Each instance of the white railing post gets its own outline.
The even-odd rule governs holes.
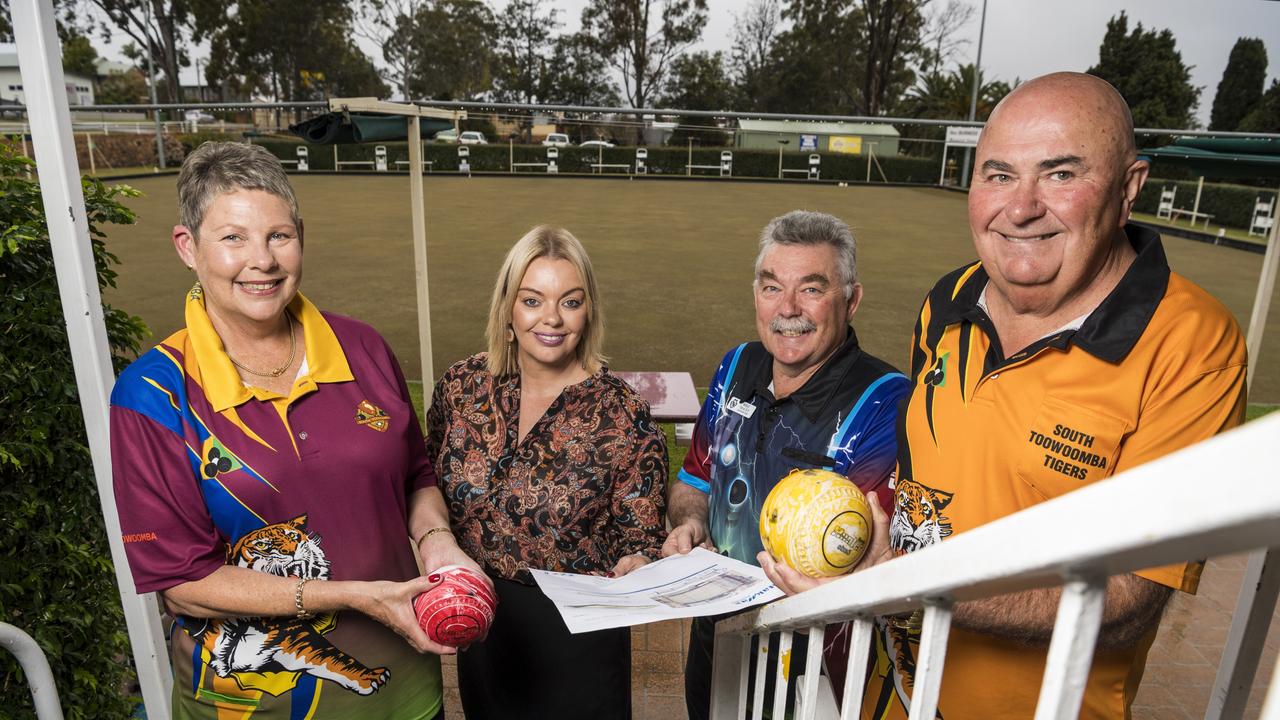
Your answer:
[[[761,633],[756,635],[756,663],[755,680],[752,704],[752,711],[750,717],[754,720],[762,720],[763,714],[765,691],[765,684],[764,680],[768,671],[768,652],[770,633]]]
[[[0,622],[0,646],[12,652],[19,662],[31,690],[34,707],[38,720],[62,720],[63,716],[55,681],[46,656],[34,639],[24,631],[8,623]]]
[[[785,630],[780,633],[778,655],[775,665],[776,676],[773,696],[772,713],[772,718],[784,718],[785,708],[789,685],[789,673],[794,633],[790,630]],[[758,688],[762,688],[766,683],[766,677],[757,675],[756,682]]]
[[[952,605],[949,600],[940,599],[926,602],[924,610],[915,684],[911,699],[909,717],[927,719],[935,717],[939,698],[947,644],[952,616]]]
[[[711,713],[710,717],[719,720],[735,720],[741,718],[745,705],[751,636],[737,633],[723,633],[715,636],[713,649]]]
[[[1106,591],[1107,579],[1103,577],[1094,579],[1074,579],[1067,582],[1063,588],[1048,653],[1035,720],[1072,720],[1078,717],[1100,627]]]
[[[861,616],[853,619],[850,625],[849,653],[841,705],[841,720],[852,720],[860,716],[861,705],[865,691],[866,677],[866,667],[872,648],[872,637],[875,626],[875,619]]]
[[[825,636],[825,625],[819,624],[810,627],[809,632],[805,666],[804,682],[800,689],[800,699],[797,703],[797,707],[803,706],[803,713],[800,720],[815,720],[818,703],[817,699],[822,667],[822,655]]]
[[[1280,591],[1280,554],[1274,549],[1252,552],[1242,580],[1234,615],[1205,714],[1205,720],[1216,720],[1241,717],[1246,705]]]
[[[12,0],[10,6],[38,170],[40,188],[89,449],[114,569],[138,676],[149,717],[155,720],[169,719],[169,692],[172,682],[155,594],[135,594],[115,505],[110,462],[108,404],[114,376],[90,238],[61,65],[61,57],[50,0]]]

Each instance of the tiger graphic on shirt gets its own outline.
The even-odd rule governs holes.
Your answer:
[[[940,542],[953,533],[950,519],[941,513],[953,500],[953,493],[933,489],[910,479],[899,479],[896,483],[895,498],[896,506],[890,529],[890,542],[893,549],[902,552],[911,552]]]
[[[239,682],[241,674],[254,673],[302,672],[332,682],[360,695],[370,695],[388,682],[391,671],[384,667],[369,668],[333,645],[323,635],[336,625],[332,613],[303,619],[288,616],[215,618],[199,621],[187,620],[191,635],[210,654],[209,667],[220,677],[235,677]],[[228,551],[228,564],[280,576],[324,580],[329,579],[330,565],[320,547],[320,537],[306,532],[306,514],[282,523],[272,524],[245,534]]]

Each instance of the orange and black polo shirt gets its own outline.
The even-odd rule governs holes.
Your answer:
[[[1246,385],[1246,344],[1232,315],[1214,298],[1169,268],[1158,234],[1132,225],[1125,230],[1138,255],[1114,291],[1087,317],[1007,357],[980,300],[989,278],[980,262],[947,274],[927,296],[913,335],[910,400],[899,422],[899,456],[890,542],[901,552],[913,551],[1152,460],[1240,424],[1244,417]],[[1045,651],[953,629],[950,636],[939,709],[942,717],[1028,717],[1033,714],[1043,674]],[[863,711],[868,718],[904,717],[913,676],[915,645],[902,629],[884,625],[877,636],[877,657]],[[1096,653],[1081,717],[1124,717],[1141,676],[1150,637],[1135,649]],[[1138,575],[1185,592],[1196,591],[1200,562],[1144,570]]]

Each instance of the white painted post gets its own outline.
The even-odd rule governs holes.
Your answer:
[[[810,627],[809,632],[803,685],[799,688],[800,692],[796,707],[802,707],[803,711],[800,720],[815,720],[818,704],[818,692],[821,673],[825,626],[824,624],[818,624]],[[774,717],[782,717],[776,713]]]
[[[46,656],[41,648],[30,635],[21,629],[8,623],[0,622],[0,647],[8,650],[15,656],[21,666],[32,695],[33,704],[38,720],[64,720],[55,681]]]
[[[912,694],[909,716],[913,718],[933,718],[936,714],[952,612],[951,603],[946,601],[934,601],[926,604],[924,611],[916,679]]]
[[[1247,380],[1250,387],[1255,372],[1260,363],[1261,348],[1269,308],[1275,285],[1277,272],[1280,268],[1280,259],[1277,247],[1280,243],[1280,213],[1277,213],[1276,218],[1271,227],[1259,283],[1252,310],[1247,338],[1248,361]],[[1280,191],[1278,191],[1276,203],[1280,206]]]
[[[851,621],[850,629],[851,635],[843,696],[841,704],[841,720],[852,720],[860,716],[861,704],[865,690],[866,676],[865,665],[870,653],[875,621],[871,618],[857,617]]]
[[[1107,581],[1106,576],[1089,580],[1073,578],[1064,585],[1058,608],[1054,629],[1048,652],[1040,696],[1035,716],[1036,720],[1073,720],[1078,717],[1101,623]]]
[[[736,633],[716,634],[714,641],[711,686],[711,717],[717,720],[726,720],[742,718],[745,709],[747,683],[749,671],[751,636]]]
[[[755,680],[751,717],[755,720],[762,720],[765,694],[765,680],[768,669],[768,649],[770,636],[767,632],[756,635],[757,651]]]
[[[1192,215],[1190,224],[1193,228],[1198,216],[1198,211],[1202,193],[1204,181],[1204,177],[1203,175],[1198,178],[1196,197],[1193,204]]]
[[[115,505],[110,464],[108,402],[114,380],[100,294],[90,241],[85,205],[74,148],[58,39],[55,33],[51,0],[12,0],[10,7],[31,126],[40,184],[79,395],[111,554],[141,688],[149,718],[168,720],[171,676],[159,621],[160,614],[154,594],[135,595]]]
[[[414,115],[409,117],[409,146],[411,206],[416,283],[418,326],[420,358],[425,406],[430,406],[435,380],[433,369],[430,303],[428,288],[428,265],[426,233],[420,116]]]
[[[1280,590],[1280,552],[1272,549],[1251,552],[1241,585],[1233,618],[1206,711],[1205,720],[1242,717],[1245,709]]]
[[[87,154],[91,168],[91,175],[96,176],[96,162],[94,156],[94,147],[91,133],[85,132]]]
[[[789,672],[794,634],[792,630],[785,630],[780,633],[778,657],[775,664],[776,675],[772,707],[772,718],[783,718],[784,716],[789,683]],[[758,688],[765,684],[765,677],[757,676],[756,680]]]

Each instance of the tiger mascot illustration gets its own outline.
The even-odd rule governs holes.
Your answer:
[[[896,509],[890,526],[890,543],[895,550],[910,552],[938,543],[953,533],[950,519],[942,514],[953,498],[953,493],[936,490],[909,479],[899,479],[896,484]]]
[[[226,678],[238,673],[301,672],[335,682],[343,688],[361,695],[373,694],[389,680],[390,670],[383,667],[369,668],[332,645],[322,634],[333,627],[332,614],[304,619],[290,617],[216,618],[201,620],[186,619],[192,635],[211,655],[210,666],[218,676]],[[269,525],[246,534],[228,550],[228,564],[281,576],[325,580],[329,578],[330,564],[320,546],[320,537],[306,532],[307,515],[303,514],[286,522]]]

